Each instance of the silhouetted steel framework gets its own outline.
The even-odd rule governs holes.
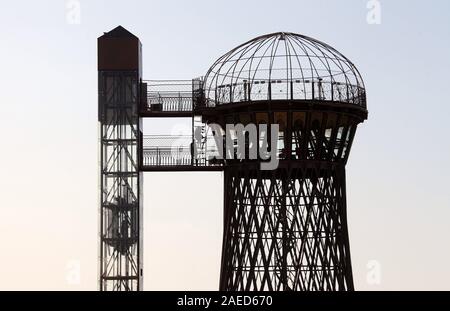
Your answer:
[[[225,161],[225,177],[224,232],[220,288],[224,290],[353,290],[353,284],[347,228],[345,186],[345,166],[357,125],[367,117],[365,93],[363,82],[355,66],[346,58],[331,47],[314,39],[291,33],[275,33],[254,39],[239,46],[223,56],[212,66],[205,78],[205,114],[212,110],[208,119],[220,124],[255,123],[279,124],[280,130],[278,143],[280,164],[276,170],[260,171],[258,160]]]
[[[100,190],[100,290],[138,290],[142,288],[141,231],[142,178],[139,165],[140,141],[140,121],[139,114],[141,65],[140,56],[141,45],[138,38],[119,26],[98,39],[99,99],[100,145],[100,169],[101,173]]]
[[[224,170],[224,224],[220,285],[220,290],[354,290],[353,284],[346,214],[345,168],[358,124],[367,119],[366,98],[363,81],[357,69],[348,59],[331,47],[317,40],[297,34],[281,32],[258,37],[237,47],[218,59],[203,78],[186,81],[140,81],[140,68],[129,76],[124,72],[114,72],[110,85],[104,82],[110,73],[101,70],[99,74],[100,107],[110,107],[114,112],[109,119],[102,112],[102,218],[101,289],[136,290],[141,285],[142,270],[140,263],[140,207],[142,203],[140,188],[142,181],[139,171],[191,171]],[[275,170],[260,170],[261,160],[248,157],[250,145],[247,140],[244,154],[239,158],[220,159],[219,145],[225,145],[225,136],[232,134],[236,146],[240,134],[246,134],[246,127],[239,133],[221,132],[221,138],[212,138],[213,123],[225,129],[227,125],[267,124],[268,132],[275,123],[280,127],[277,144],[269,146],[276,149],[279,163]],[[141,136],[139,119],[145,117],[188,117],[192,119],[192,134],[187,136]],[[117,128],[120,133],[122,127],[130,128],[129,136],[108,135],[108,128]],[[127,31],[119,27],[104,36],[123,34]],[[128,103],[140,110],[116,108],[124,103]],[[261,145],[267,133],[258,133],[257,140]],[[117,93],[123,97],[111,96],[115,101],[108,100],[108,95]],[[112,287],[106,286],[111,279]]]

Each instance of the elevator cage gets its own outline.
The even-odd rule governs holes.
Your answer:
[[[115,69],[110,77],[108,72],[99,70],[99,112],[107,112],[100,121],[102,130],[102,150],[101,167],[102,193],[101,261],[104,268],[100,270],[101,290],[141,290],[142,276],[141,244],[142,180],[141,172],[150,171],[224,171],[224,225],[219,289],[224,290],[354,290],[347,225],[345,168],[358,124],[367,119],[366,93],[362,77],[353,63],[329,45],[307,36],[286,32],[278,32],[255,38],[238,46],[219,58],[202,77],[189,80],[142,80],[141,60],[132,77],[128,77],[126,67]],[[177,118],[189,118],[192,129],[188,135],[151,135],[142,132],[141,119],[146,118]],[[252,155],[250,146],[260,146],[266,140],[277,161],[276,168],[264,170],[260,164],[267,162],[259,149]],[[106,35],[117,39],[123,36],[135,36],[122,29],[117,28]],[[257,127],[256,142],[251,142],[249,128],[252,124]],[[268,141],[268,132],[278,128],[275,142]],[[112,287],[104,286],[106,280],[113,280]],[[112,46],[121,45],[124,41],[116,40]],[[262,125],[267,131],[259,133]]]

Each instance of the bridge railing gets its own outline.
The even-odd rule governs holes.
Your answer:
[[[144,167],[173,166],[218,166],[222,164],[213,158],[217,153],[216,148],[211,144],[203,144],[197,143],[193,145],[192,135],[143,135],[142,164]]]
[[[143,83],[146,83],[147,89],[147,101],[144,110],[150,112],[188,112],[192,111],[192,80],[147,80]]]

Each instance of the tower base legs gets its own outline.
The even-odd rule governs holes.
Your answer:
[[[244,165],[230,166],[225,169],[224,192],[224,229],[220,284],[220,290],[270,290],[279,291],[284,290],[307,291],[319,290],[332,291],[354,289],[351,266],[346,214],[345,179],[345,169],[344,165],[326,163],[308,167],[282,168],[272,171],[264,171]]]

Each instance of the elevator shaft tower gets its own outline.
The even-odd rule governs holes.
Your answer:
[[[125,290],[129,291],[142,289],[142,220],[142,175],[139,165],[139,161],[141,146],[141,121],[139,116],[141,75],[141,44],[138,38],[121,27],[117,28],[105,34],[98,39],[98,71],[100,146],[100,290]]]

